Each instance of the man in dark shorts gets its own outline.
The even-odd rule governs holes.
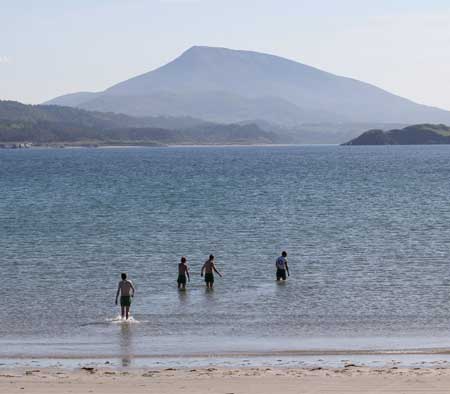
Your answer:
[[[216,268],[214,261],[214,256],[210,254],[209,258],[204,264],[201,271],[201,276],[206,278],[205,279],[206,285],[208,289],[212,289],[214,284],[214,272],[215,272],[221,277],[223,276],[222,275]]]
[[[129,313],[132,299],[135,293],[135,289],[133,283],[127,279],[127,274],[122,272],[121,277],[121,281],[119,282],[115,300],[115,304],[118,305],[118,298],[120,293],[121,318],[128,320],[129,318]]]
[[[178,285],[178,289],[183,290],[185,291],[187,279],[189,282],[190,280],[189,268],[187,264],[186,257],[182,256],[181,261],[178,265],[178,277],[177,281]]]
[[[276,275],[277,281],[283,280],[284,281],[287,279],[286,274],[286,272],[288,277],[289,275],[289,269],[287,259],[287,252],[283,251],[280,257],[277,258],[276,263],[276,269],[277,267]]]

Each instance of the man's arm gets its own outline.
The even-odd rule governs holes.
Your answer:
[[[185,271],[186,272],[186,276],[187,276],[189,283],[190,281],[190,277],[189,268],[187,265]]]
[[[290,276],[290,274],[287,259],[285,262],[285,265],[288,276]]]
[[[205,268],[205,263],[202,267],[201,272],[201,277],[203,277]]]
[[[216,268],[215,264],[213,264],[212,267],[215,272],[221,277],[222,277],[222,275]]]
[[[132,281],[129,281],[132,291],[131,297],[134,297],[136,291]]]
[[[118,303],[118,298],[120,293],[121,287],[121,283],[119,282],[118,288],[116,293],[115,302],[116,306]]]

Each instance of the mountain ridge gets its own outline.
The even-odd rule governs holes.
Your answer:
[[[127,113],[136,116],[195,116],[209,121],[226,122],[237,122],[257,118],[279,125],[296,125],[308,122],[324,122],[429,123],[450,123],[450,112],[438,108],[422,105],[391,93],[368,83],[341,76],[279,56],[257,52],[204,46],[193,46],[174,59],[158,68],[113,85],[102,92],[94,93],[81,92],[53,99],[48,102],[53,104],[68,103],[85,109]]]

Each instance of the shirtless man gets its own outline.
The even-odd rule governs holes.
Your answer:
[[[223,276],[222,275],[216,268],[214,261],[214,256],[210,254],[209,258],[204,264],[201,271],[201,277],[205,276],[205,279],[206,285],[208,289],[212,289],[213,288],[214,280],[214,272],[215,272],[221,277]]]
[[[124,319],[125,316],[127,321],[129,318],[129,313],[131,304],[131,300],[134,296],[135,290],[133,283],[127,279],[127,274],[122,272],[121,277],[121,281],[119,282],[115,300],[115,304],[118,305],[118,298],[120,293],[121,318]]]
[[[287,259],[287,252],[283,251],[280,257],[278,257],[275,264],[277,269],[276,275],[277,281],[283,280],[284,282],[287,278],[286,277],[286,272],[288,276],[290,275],[289,270]]]
[[[190,280],[189,268],[187,264],[186,257],[182,256],[181,261],[178,265],[178,272],[179,270],[177,284],[178,282],[178,289],[183,290],[185,290],[186,286],[186,278],[189,282]]]

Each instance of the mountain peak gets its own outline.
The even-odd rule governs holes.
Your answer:
[[[252,119],[260,119],[279,124],[296,124],[316,122],[349,122],[400,123],[449,123],[450,112],[419,105],[366,83],[332,74],[301,63],[274,55],[245,50],[196,45],[189,48],[174,60],[154,70],[117,84],[96,95],[83,94],[61,98],[56,101],[92,110],[122,112],[132,115],[145,116],[170,115],[175,116],[190,116],[213,121],[237,122]]]
[[[229,48],[223,47],[206,46],[200,45],[195,45],[193,46],[192,46],[182,53],[181,57],[185,54],[192,54],[210,52],[208,53],[217,52],[246,52],[242,50],[237,50]]]
[[[256,52],[247,51],[243,50],[239,50],[222,47],[217,47],[196,45],[191,47],[185,51],[178,57],[173,61],[183,60],[187,58],[199,58],[205,60],[212,59],[216,57],[228,58],[233,58],[237,56],[248,55],[263,55]],[[268,54],[263,56],[269,56]]]
[[[230,59],[238,57],[245,58],[262,58],[271,59],[275,61],[279,61],[300,64],[300,63],[290,60],[274,55],[254,51],[239,49],[235,49],[223,47],[204,46],[200,45],[196,45],[191,47],[185,51],[175,60],[184,58],[185,57],[194,57],[198,56],[208,58],[216,56],[220,56],[226,59]]]
[[[196,58],[201,57],[206,58],[214,56],[221,54],[234,52],[234,50],[226,48],[196,45],[191,47],[186,50],[179,56],[174,60],[174,62],[188,58]]]
[[[194,45],[187,49],[184,53],[190,53],[201,52],[210,50],[225,49],[227,48],[217,47],[208,46],[200,45]]]

